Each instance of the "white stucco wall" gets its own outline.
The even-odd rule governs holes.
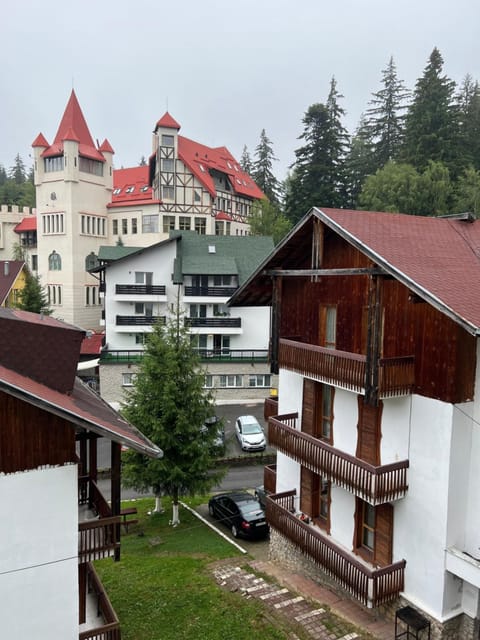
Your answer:
[[[78,638],[78,524],[77,469],[76,464],[62,467],[37,470],[0,477],[0,494],[4,511],[8,516],[0,530],[0,568],[1,636],[18,640],[73,640]]]

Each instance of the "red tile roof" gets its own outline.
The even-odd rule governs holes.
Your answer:
[[[114,154],[115,153],[114,150],[107,139],[105,139],[101,145],[100,144],[99,151],[101,151],[103,153],[107,152],[110,153]]]
[[[9,260],[0,260],[0,304],[3,304],[8,296],[17,278],[25,264],[23,261]]]
[[[27,216],[23,218],[21,222],[14,227],[14,232],[18,233],[30,231],[35,231],[37,228],[37,220],[36,215],[32,214]]]
[[[126,206],[131,204],[138,205],[157,203],[160,201],[153,199],[153,191],[151,186],[149,186],[149,167],[147,165],[130,168],[115,170],[113,173],[113,185],[112,202],[107,205],[108,208]]]
[[[32,144],[32,147],[47,147],[50,145],[49,144],[41,132],[35,139]]]
[[[172,128],[180,131],[181,126],[167,111],[158,121],[155,128],[155,132],[159,127],[168,128]]]
[[[101,354],[102,344],[106,334],[102,333],[92,333],[84,338],[81,344],[80,355],[93,355],[97,356]]]
[[[415,216],[391,213],[322,209],[313,210],[332,222],[331,226],[347,238],[359,243],[377,263],[403,281],[420,295],[432,302],[436,301],[454,316],[457,322],[469,324],[470,329],[480,334],[480,220],[469,222],[457,219]]]
[[[96,148],[74,91],[73,89],[55,137],[53,144],[43,151],[42,157],[46,157],[62,155],[64,150],[63,143],[66,140],[78,140],[79,144],[79,152],[82,156],[103,162],[105,162],[105,159],[101,152]],[[39,140],[39,135],[35,141]]]

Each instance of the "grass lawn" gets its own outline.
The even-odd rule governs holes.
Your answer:
[[[154,507],[153,499],[136,500],[139,523],[130,527],[128,535],[122,531],[121,560],[118,564],[109,558],[94,563],[121,623],[122,640],[243,640],[247,637],[265,640],[285,640],[292,635],[279,623],[273,623],[262,603],[242,598],[237,594],[224,591],[216,584],[207,567],[211,562],[240,555],[236,549],[218,536],[187,510],[180,507],[180,525],[174,529],[168,524],[171,514],[171,505],[165,501],[166,514],[148,515],[147,511]],[[192,506],[206,502],[205,498],[185,502]],[[243,555],[238,561],[240,565],[246,561]]]

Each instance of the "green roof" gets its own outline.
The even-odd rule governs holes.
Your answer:
[[[174,283],[183,282],[183,275],[237,275],[241,286],[251,274],[274,249],[272,237],[256,236],[220,236],[200,235],[194,232],[177,232],[174,236],[179,238],[174,268]]]
[[[129,247],[121,245],[117,245],[113,246],[100,246],[98,254],[98,259],[104,261],[112,261],[120,259],[137,251],[142,248],[138,247]]]

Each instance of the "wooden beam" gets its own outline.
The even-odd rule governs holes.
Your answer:
[[[302,277],[311,276],[340,276],[363,275],[386,275],[384,271],[377,267],[372,268],[348,268],[326,269],[278,269],[266,270],[262,272],[262,275],[267,276],[287,276],[292,277],[298,276]]]

